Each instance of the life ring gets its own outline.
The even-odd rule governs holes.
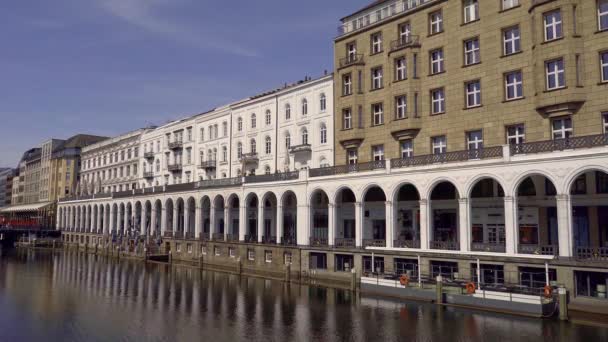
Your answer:
[[[547,285],[546,285],[543,290],[545,298],[551,298],[553,290],[551,286]]]
[[[468,294],[474,294],[476,290],[475,284],[472,282],[470,282],[466,284],[466,287],[465,287]]]
[[[404,274],[400,278],[400,284],[403,286],[408,286],[409,282],[409,280],[410,280],[408,276]]]

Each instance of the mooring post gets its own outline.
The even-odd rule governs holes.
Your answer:
[[[560,287],[558,288],[559,308],[559,316],[560,320],[564,321],[568,320],[568,314],[567,291],[565,287]]]
[[[442,281],[442,277],[440,274],[436,279],[436,304],[443,304],[443,293],[442,286],[443,288]]]

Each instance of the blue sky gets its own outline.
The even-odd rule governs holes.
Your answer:
[[[207,110],[219,105],[310,76],[318,76],[333,69],[333,52],[332,43],[340,18],[367,4],[370,0],[318,0],[296,1],[262,0],[252,1],[158,0],[20,0],[5,1],[0,12],[0,39],[2,46],[0,63],[0,166],[15,166],[24,150],[51,138],[66,138],[77,133],[85,133],[112,136],[151,124],[157,124]]]

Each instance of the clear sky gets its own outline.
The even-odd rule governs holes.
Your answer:
[[[295,1],[263,0],[251,1],[159,0],[16,0],[3,2],[0,18],[0,166],[15,167],[24,151],[50,138],[66,138],[77,133],[85,133],[112,136],[151,124],[158,124],[193,114],[309,76],[318,76],[333,69],[333,54],[332,41],[336,34],[340,18],[368,4],[371,0],[317,0]]]

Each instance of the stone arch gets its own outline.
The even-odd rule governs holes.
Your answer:
[[[492,179],[500,185],[505,193],[505,196],[512,196],[513,193],[510,194],[506,192],[509,190],[506,183],[502,178],[495,174],[484,173],[482,174],[478,174],[473,177],[466,182],[463,189],[463,194],[467,197],[465,198],[470,198],[471,193],[473,189],[478,183],[480,181],[486,179]]]
[[[517,191],[522,182],[529,177],[534,176],[542,176],[546,178],[551,181],[556,188],[558,194],[560,193],[560,189],[558,188],[559,182],[557,182],[554,176],[549,173],[545,171],[539,170],[531,170],[524,172],[516,177],[511,183],[509,191],[506,191],[507,195],[509,193],[516,198],[517,194]]]

